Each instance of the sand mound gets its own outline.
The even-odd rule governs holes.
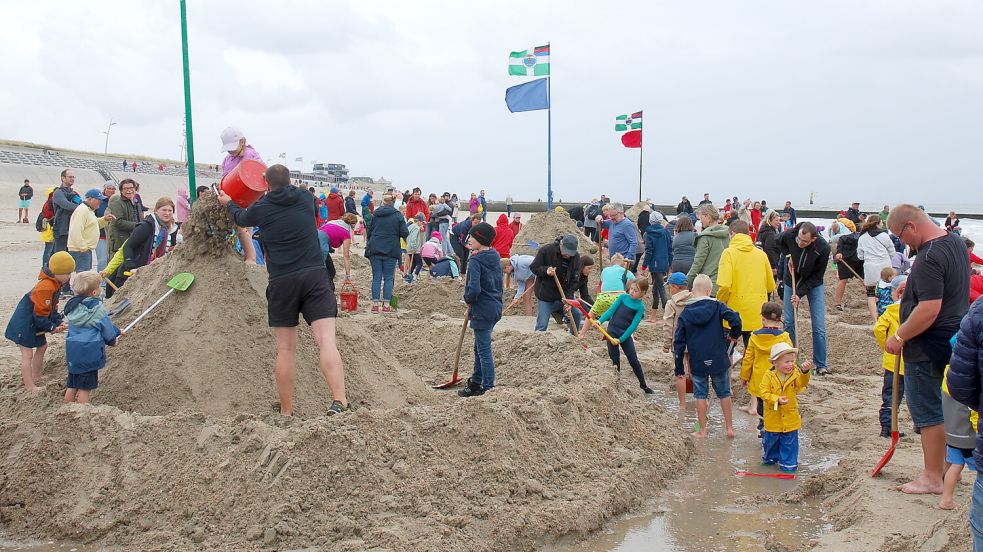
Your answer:
[[[518,254],[535,255],[536,250],[527,244],[531,241],[535,241],[541,246],[551,243],[564,234],[572,234],[578,237],[579,244],[578,250],[581,255],[587,255],[596,254],[597,250],[596,244],[592,244],[566,212],[547,211],[533,214],[520,231],[514,242],[511,250],[511,254]]]

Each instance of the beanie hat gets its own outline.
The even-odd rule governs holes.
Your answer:
[[[433,231],[430,236],[431,239],[437,239],[439,243],[440,240],[441,242],[441,236],[440,232],[436,231]]]
[[[496,237],[496,231],[490,224],[482,222],[472,227],[469,233],[470,236],[474,237],[478,243],[484,246],[490,246]]]
[[[48,264],[49,271],[54,275],[62,275],[71,274],[75,269],[75,260],[68,252],[60,251],[53,254],[50,258]]]

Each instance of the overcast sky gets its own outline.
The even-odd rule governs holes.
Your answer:
[[[599,2],[321,1],[191,1],[188,7],[196,161],[220,162],[220,131],[227,125],[239,126],[265,158],[286,152],[293,169],[295,157],[347,164],[353,175],[386,176],[402,188],[464,192],[486,188],[492,197],[546,198],[546,111],[510,114],[503,101],[505,88],[527,79],[507,76],[508,53],[551,41],[554,198],[583,199],[602,193],[629,201],[637,197],[638,151],[623,148],[613,127],[616,114],[645,110],[644,195],[663,202],[710,193],[803,202],[813,190],[819,202],[980,200],[983,162],[983,1],[927,0],[628,2],[604,9]],[[112,116],[111,151],[178,157],[184,115],[178,1],[0,1],[0,137],[102,152],[105,128]]]

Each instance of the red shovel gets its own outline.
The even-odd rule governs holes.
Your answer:
[[[431,386],[435,389],[446,389],[451,387],[463,380],[459,375],[460,360],[464,339],[468,325],[469,319],[470,307],[468,307],[464,315],[464,321],[460,335],[456,354],[454,367],[451,379],[444,383]]]
[[[871,473],[871,477],[877,476],[882,469],[891,459],[897,447],[900,438],[898,426],[899,393],[900,367],[902,355],[900,350],[895,359],[895,365],[894,376],[892,379],[892,404],[891,427],[891,442],[890,447]]]
[[[795,474],[787,473],[755,473],[744,471],[738,471],[734,474],[740,477],[750,476],[759,477],[769,477],[773,478],[789,480],[793,480],[796,478]]]

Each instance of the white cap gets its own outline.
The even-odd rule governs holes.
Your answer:
[[[224,152],[235,151],[239,149],[240,140],[244,138],[243,132],[238,129],[233,127],[228,127],[222,131],[221,138],[223,145],[222,149]]]

